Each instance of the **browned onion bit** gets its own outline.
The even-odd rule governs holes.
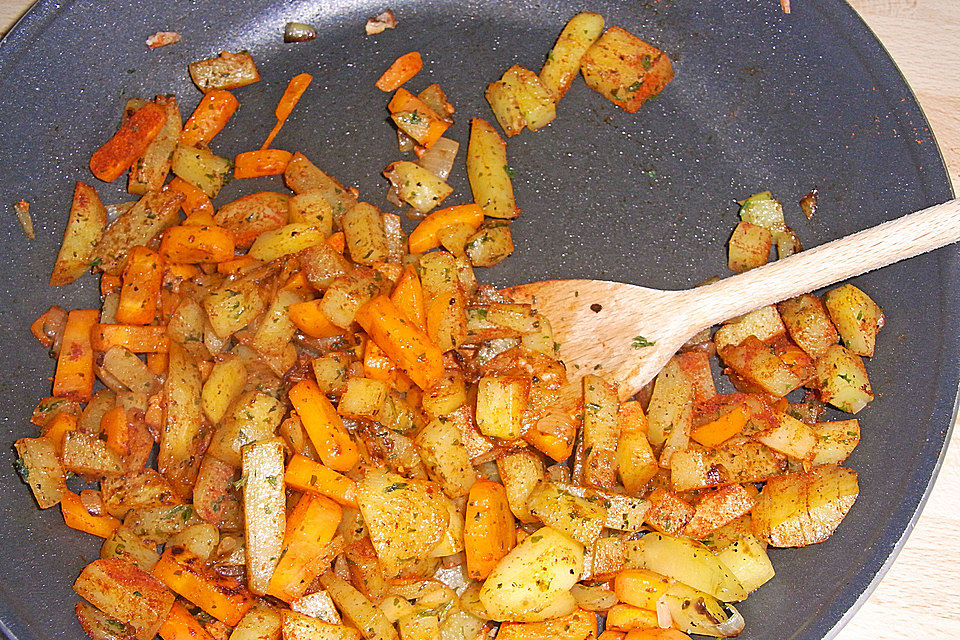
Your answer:
[[[315,28],[308,24],[297,22],[289,22],[285,24],[284,35],[284,42],[304,42],[312,40],[317,37],[317,32]]]
[[[818,201],[818,189],[814,189],[802,197],[799,202],[801,208],[807,219],[811,219],[817,211]]]

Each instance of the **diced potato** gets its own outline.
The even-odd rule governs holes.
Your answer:
[[[430,418],[436,418],[446,416],[463,406],[467,401],[467,393],[465,380],[463,375],[460,371],[447,370],[439,382],[425,391],[421,402],[424,413]]]
[[[725,602],[737,601],[745,599],[748,593],[727,567],[720,562],[708,548],[698,542],[684,538],[679,538],[660,533],[650,533],[631,543],[627,551],[627,564],[634,567],[649,569],[707,593]]]
[[[725,445],[715,450],[689,449],[675,453],[671,461],[671,485],[674,491],[684,491],[733,483],[759,482],[781,474],[786,470],[786,458],[758,442],[747,442]]]
[[[823,355],[829,346],[838,342],[839,334],[831,321],[821,300],[812,294],[805,294],[782,302],[777,305],[783,322],[793,341],[810,356],[815,359]]]
[[[337,408],[338,413],[344,417],[353,418],[377,419],[388,394],[388,385],[381,381],[368,378],[357,377],[348,379],[344,391]]]
[[[483,584],[479,597],[488,615],[495,620],[508,620],[523,621],[535,618],[557,598],[565,594],[569,595],[569,590],[577,581],[583,569],[584,547],[552,527],[543,527],[526,538],[504,557]]]
[[[313,359],[312,366],[317,383],[321,391],[325,394],[341,395],[346,387],[347,379],[347,368],[349,364],[348,358],[342,354],[333,354]]]
[[[531,493],[528,499],[528,506],[530,514],[548,526],[562,532],[585,546],[591,546],[601,533],[607,518],[607,510],[602,506],[564,490],[552,482],[541,482]]]
[[[214,198],[225,184],[232,179],[233,163],[227,158],[217,156],[207,149],[199,149],[188,145],[178,144],[174,151],[172,169],[174,174],[200,189],[210,198]]]
[[[519,105],[517,97],[512,86],[502,80],[497,80],[488,85],[485,93],[485,97],[498,122],[507,136],[519,134],[527,124]]]
[[[242,395],[232,406],[232,410],[215,432],[207,450],[208,454],[233,467],[241,467],[241,450],[243,446],[261,440],[273,438],[284,414],[282,403],[271,395],[251,390]]]
[[[234,54],[223,50],[218,57],[189,63],[188,68],[191,78],[198,88],[205,92],[214,89],[232,89],[242,87],[258,81],[260,77],[252,57],[246,50]]]
[[[821,400],[849,413],[857,413],[873,400],[873,394],[864,364],[860,356],[841,345],[831,345],[823,356],[815,361],[816,374],[820,389]]]
[[[647,496],[651,506],[645,515],[646,522],[655,529],[664,533],[672,535],[679,535],[683,532],[686,525],[693,517],[696,509],[688,502],[679,496],[663,488],[658,487]]]
[[[823,303],[839,333],[843,345],[853,353],[862,356],[873,357],[877,333],[884,323],[884,315],[879,306],[865,293],[853,285],[845,284],[826,293],[823,298]]]
[[[326,242],[322,242],[301,251],[297,255],[303,272],[312,286],[320,290],[326,289],[336,278],[348,274],[352,269],[351,264],[339,253]]]
[[[617,479],[617,465],[616,450],[620,432],[617,417],[620,405],[616,387],[593,374],[587,374],[583,379],[584,420],[583,424],[584,466],[583,477],[585,485],[593,487],[614,487]]]
[[[149,640],[153,638],[171,610],[176,596],[157,579],[128,562],[116,558],[96,560],[85,567],[72,587],[83,598],[111,617],[132,627],[137,640]]]
[[[515,96],[521,113],[528,128],[532,131],[538,130],[553,120],[556,116],[554,100],[550,93],[541,83],[536,74],[529,70],[518,65],[513,65],[503,74],[502,81],[508,86]]]
[[[606,513],[604,524],[605,528],[625,531],[638,531],[643,528],[646,515],[651,507],[651,503],[647,500],[608,491],[593,489],[560,481],[553,480],[553,483],[560,489],[572,495],[582,498],[595,505],[602,507]]]
[[[637,494],[660,469],[647,437],[647,420],[639,401],[629,401],[621,405],[618,414],[619,439],[616,447],[617,469],[622,483],[629,494]]]
[[[173,507],[161,506],[146,507],[129,511],[125,517],[123,526],[128,528],[137,536],[155,544],[165,543],[174,535],[188,527],[201,522],[190,505],[181,504]]]
[[[764,265],[768,262],[772,245],[772,235],[769,229],[741,221],[735,229],[729,241],[728,250],[728,266],[731,270],[740,273]]]
[[[134,564],[143,571],[150,572],[158,560],[160,555],[157,551],[156,543],[136,535],[130,527],[121,525],[105,540],[101,548],[101,559],[118,558]]]
[[[759,500],[752,512],[752,528],[757,537],[775,547],[797,547],[822,542],[832,534],[855,501],[859,492],[856,472],[851,469],[829,465],[816,466],[808,472],[779,476],[768,481],[761,492]]]
[[[208,427],[204,424],[200,399],[202,384],[199,369],[191,357],[175,342],[171,342],[168,361],[168,374],[165,382],[163,396],[166,408],[166,419],[161,435],[157,463],[159,471],[166,476],[181,495],[190,495],[199,466],[201,450],[207,439]]]
[[[122,473],[124,469],[122,460],[118,454],[107,446],[106,442],[91,435],[74,431],[70,431],[65,434],[63,442],[63,451],[62,456],[64,469],[76,473],[100,477]]]
[[[289,215],[289,222],[307,222],[318,228],[328,236],[332,233],[333,221],[333,210],[321,191],[309,191],[294,196],[288,199]]]
[[[271,191],[260,191],[229,202],[219,207],[214,217],[215,223],[233,233],[236,248],[248,249],[261,233],[282,227],[289,222],[308,222],[313,224],[313,220],[289,220],[290,198],[287,194]]]
[[[101,481],[101,494],[104,507],[109,514],[122,519],[131,509],[155,506],[174,506],[182,502],[167,479],[152,468],[145,468],[119,476],[109,477]]]
[[[592,556],[591,578],[597,580],[611,580],[624,568],[625,558],[625,546],[624,541],[617,537],[600,537],[594,544]]]
[[[95,249],[103,234],[107,224],[107,212],[93,188],[81,182],[77,182],[75,188],[69,216],[63,238],[49,283],[52,286],[61,286],[74,281],[90,268]]]
[[[561,99],[570,86],[580,69],[581,58],[603,32],[604,20],[598,13],[580,12],[568,21],[550,52],[539,74],[540,81],[556,102]]]
[[[333,624],[341,624],[342,620],[330,595],[325,591],[321,590],[306,595],[290,603],[290,608],[295,611],[324,621]]]
[[[544,465],[542,459],[536,454],[530,451],[518,451],[497,459],[497,466],[501,480],[506,490],[510,510],[519,521],[527,523],[537,522],[536,516],[531,515],[528,502],[530,494],[544,476]]]
[[[203,386],[201,394],[201,400],[205,414],[212,423],[218,424],[226,414],[230,405],[241,393],[246,382],[246,369],[242,360],[233,355],[229,355],[214,364]]]
[[[859,442],[860,438],[860,429],[858,420],[852,419],[841,421],[815,423],[812,428],[817,438],[817,446],[812,465],[831,464],[838,464],[844,461],[852,452]]]
[[[261,261],[268,262],[289,255],[297,253],[324,242],[326,237],[323,231],[307,222],[290,223],[278,228],[265,231],[254,240],[248,252],[248,256]]]
[[[358,484],[358,505],[370,534],[370,540],[386,573],[394,575],[415,560],[429,557],[430,553],[441,540],[448,525],[448,511],[441,491],[435,485],[423,481],[403,478],[397,474],[371,469]]]
[[[320,306],[322,311],[329,321],[339,327],[346,329],[352,325],[358,309],[381,292],[381,287],[384,283],[382,277],[375,275],[358,274],[338,277],[330,285],[322,298]]]
[[[779,231],[786,228],[782,206],[772,195],[769,190],[751,195],[742,202],[739,214],[741,220],[750,224],[760,226],[772,231]]]
[[[339,221],[343,214],[357,202],[356,189],[348,189],[334,178],[325,173],[316,166],[300,152],[296,152],[288,163],[284,175],[285,183],[297,194],[316,192],[321,193],[331,206],[335,223]]]
[[[336,604],[346,620],[355,627],[363,630],[363,637],[367,640],[400,640],[396,630],[389,622],[382,612],[363,595],[347,582],[332,572],[328,572],[320,576],[320,581]]]
[[[347,249],[352,260],[360,264],[369,265],[387,260],[389,256],[389,249],[382,214],[376,207],[364,202],[359,202],[342,216],[341,224],[345,236]]]
[[[426,169],[410,161],[392,162],[382,173],[396,188],[400,199],[409,204],[419,213],[426,214],[440,204],[454,190],[448,184]]]
[[[786,334],[786,329],[776,306],[770,305],[746,314],[725,323],[715,332],[713,339],[718,351],[728,346],[736,346],[743,342],[748,336],[754,336],[762,342],[770,343]]]
[[[135,393],[144,393],[148,395],[152,395],[158,392],[162,386],[160,381],[139,357],[123,347],[113,346],[104,353],[102,367],[107,372],[123,384],[126,388]]]
[[[673,69],[666,54],[619,27],[609,27],[589,48],[580,60],[580,69],[588,86],[630,113],[634,113],[645,101],[657,95],[673,77]]]
[[[210,560],[220,541],[219,530],[213,525],[207,522],[189,526],[172,536],[169,541],[168,545],[182,547],[204,560]]]
[[[750,491],[738,484],[731,484],[714,491],[707,492],[701,495],[692,518],[688,522],[683,532],[686,536],[702,540],[710,533],[749,512],[755,504],[755,492]]]
[[[677,359],[673,357],[656,378],[647,411],[648,430],[647,435],[651,444],[655,447],[663,446],[673,431],[685,429],[688,434],[691,417],[690,408],[693,397],[692,385],[680,369]]]
[[[92,265],[111,275],[121,275],[127,260],[127,254],[134,246],[147,245],[165,229],[179,222],[179,208],[184,195],[171,190],[162,190],[146,194],[132,206],[113,221],[104,232],[93,253]]]
[[[740,582],[746,591],[751,592],[760,587],[774,577],[775,571],[764,546],[753,534],[746,534],[737,541],[718,552],[717,557],[734,575]]]
[[[753,438],[772,449],[797,460],[810,464],[816,454],[817,436],[810,426],[785,413],[778,413],[777,418],[780,426],[753,434]]]
[[[466,162],[468,176],[475,202],[483,208],[485,215],[493,218],[510,219],[517,217],[520,211],[515,202],[506,153],[506,144],[489,123],[479,118],[473,118]]]
[[[477,391],[476,423],[482,434],[489,436],[509,440],[517,440],[522,434],[522,417],[526,407],[529,390],[527,381],[518,377],[500,376],[484,376],[479,381]]]
[[[183,122],[176,96],[156,96],[155,103],[162,108],[166,115],[165,123],[143,154],[131,167],[128,184],[128,191],[133,194],[142,195],[162,188],[172,164],[172,154],[177,143]]]
[[[288,610],[281,610],[282,624],[282,636],[284,640],[359,640],[363,637],[357,629],[338,624],[332,624],[303,614]]]
[[[23,481],[29,485],[40,508],[44,509],[58,505],[66,489],[65,474],[54,442],[45,436],[36,438],[22,438],[16,441],[15,446],[18,455],[15,465]]]
[[[466,495],[477,479],[476,471],[472,465],[468,452],[462,441],[459,430],[451,421],[440,418],[430,422],[418,433],[414,440],[430,477],[439,484],[447,495],[452,498],[458,498]]]
[[[254,607],[248,611],[232,631],[229,640],[279,640],[281,636],[281,614],[274,609],[266,607]]]
[[[789,368],[777,355],[774,351],[755,336],[749,335],[738,345],[725,347],[718,352],[723,361],[739,375],[758,386],[773,396],[782,397],[802,385],[804,381]]]
[[[262,595],[266,593],[272,576],[283,550],[285,523],[284,449],[282,439],[272,438],[245,445],[241,450],[243,478],[247,478],[243,488],[245,533],[247,568],[247,587],[255,594]]]
[[[286,289],[279,289],[260,320],[259,325],[250,344],[260,354],[265,357],[277,356],[289,347],[296,332],[296,327],[290,317],[289,312],[289,306],[302,302],[303,298],[298,292]],[[282,374],[285,370],[277,373]]]
[[[475,233],[468,237],[465,244],[465,252],[473,266],[489,267],[494,266],[513,253],[514,247],[509,223],[504,221],[488,221]]]

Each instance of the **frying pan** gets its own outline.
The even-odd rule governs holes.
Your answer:
[[[74,180],[92,181],[85,162],[113,129],[125,98],[176,92],[187,114],[201,97],[186,77],[186,63],[228,50],[251,49],[265,79],[236,93],[243,107],[213,146],[227,157],[258,145],[273,124],[272,110],[290,76],[308,70],[316,79],[274,145],[304,152],[320,166],[386,209],[381,168],[398,157],[394,132],[386,122],[386,97],[372,85],[391,59],[416,48],[427,62],[414,87],[440,82],[458,109],[451,136],[465,144],[470,117],[493,118],[482,97],[485,86],[514,62],[537,70],[567,18],[585,8],[657,45],[674,59],[677,77],[661,95],[630,116],[577,82],[559,105],[557,119],[543,130],[510,138],[508,151],[522,215],[513,227],[517,252],[480,276],[496,285],[563,277],[604,278],[663,288],[687,287],[725,271],[725,243],[736,220],[735,200],[768,188],[785,203],[788,221],[808,247],[949,198],[952,191],[927,122],[897,69],[853,10],[839,0],[801,2],[786,16],[772,0],[725,2],[595,0],[587,6],[568,0],[395,0],[399,28],[374,36],[364,35],[364,21],[387,7],[375,1],[254,0],[117,3],[41,0],[0,44],[0,150],[4,207],[22,198],[30,201],[38,238],[29,242],[11,215],[3,215],[0,239],[5,266],[0,273],[0,373],[4,383],[0,458],[0,630],[19,640],[81,638],[70,585],[82,566],[98,556],[99,540],[64,527],[57,508],[41,513],[13,471],[12,441],[34,433],[26,418],[38,398],[48,393],[52,365],[26,331],[30,322],[52,302],[70,308],[97,304],[97,282],[92,276],[55,291],[45,286],[67,216]],[[812,548],[771,552],[778,576],[743,603],[747,638],[815,639],[830,637],[871,588],[903,542],[936,475],[955,405],[960,358],[957,330],[960,253],[950,247],[854,280],[886,309],[887,323],[868,368],[878,399],[860,415],[864,439],[848,463],[860,473],[861,495],[834,537]],[[320,36],[309,43],[283,44],[282,27],[290,19],[314,24]],[[277,178],[265,178],[228,184],[218,203],[264,188],[280,188]],[[143,40],[157,30],[178,31],[183,42],[148,51]],[[795,202],[814,187],[820,190],[819,212],[809,221]],[[469,198],[462,157],[451,180],[458,202]],[[126,200],[119,182],[95,185],[106,203]]]

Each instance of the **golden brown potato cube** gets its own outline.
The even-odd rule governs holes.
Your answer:
[[[643,102],[657,95],[674,76],[669,58],[661,51],[619,27],[614,26],[607,29],[601,37],[588,48],[580,61],[580,69],[588,86],[630,113],[637,111]]]
[[[280,640],[281,634],[281,614],[273,608],[259,606],[250,609],[238,623],[231,633],[230,640]]]
[[[81,601],[75,605],[75,612],[79,622],[85,633],[93,640],[125,640],[133,637],[134,631],[133,627],[111,617],[88,603]]]
[[[628,401],[621,405],[618,414],[619,439],[616,447],[617,469],[622,483],[629,494],[636,494],[659,472],[659,465],[647,437],[647,420],[639,401]]]
[[[839,421],[815,423],[812,427],[818,439],[816,454],[813,460],[813,465],[828,464],[838,464],[844,461],[852,452],[859,442],[860,438],[860,427],[857,419]]]
[[[288,610],[281,610],[282,636],[284,640],[360,640],[364,637],[356,629],[339,624],[332,624],[303,614]]]
[[[502,80],[498,80],[487,86],[485,97],[499,123],[507,136],[519,134],[527,124],[512,86]]]
[[[471,130],[466,161],[468,177],[475,203],[481,206],[487,216],[500,219],[514,219],[520,214],[520,210],[516,205],[506,153],[506,144],[489,123],[479,118],[474,118],[471,123]]]
[[[674,491],[685,491],[734,483],[759,482],[784,473],[787,466],[786,458],[758,442],[746,442],[725,445],[716,450],[690,449],[676,452],[671,459],[671,486]]]
[[[341,395],[346,387],[347,377],[347,370],[350,363],[349,357],[344,354],[332,354],[315,358],[312,362],[312,366],[318,385],[323,393],[337,395]]]
[[[29,485],[40,508],[44,509],[58,505],[66,489],[64,469],[53,441],[45,436],[36,438],[22,438],[16,441],[15,446],[18,457],[14,463],[23,481]]]
[[[200,189],[210,198],[214,198],[225,184],[232,178],[233,164],[229,159],[215,155],[208,149],[199,149],[188,145],[178,144],[174,151],[172,163],[172,170],[174,174]]]
[[[593,374],[589,374],[583,377],[583,398],[584,408],[583,431],[584,457],[583,476],[584,484],[591,487],[605,487],[610,488],[616,485],[617,475],[617,465],[616,450],[620,433],[617,417],[620,406],[616,387]]]
[[[148,572],[152,570],[161,555],[157,551],[157,544],[139,536],[128,526],[122,525],[115,529],[111,535],[105,539],[101,549],[101,559],[117,558],[132,563],[142,570]]]
[[[726,347],[718,352],[723,361],[739,375],[762,388],[766,392],[778,397],[783,397],[803,384],[803,380],[794,373],[769,347],[751,334],[740,345]]]
[[[530,514],[548,526],[557,529],[587,547],[591,546],[598,537],[605,525],[607,514],[607,510],[601,505],[568,492],[551,482],[543,481],[529,494],[528,505]]]
[[[528,128],[532,131],[536,131],[551,122],[556,116],[554,100],[549,92],[541,83],[536,74],[529,70],[518,65],[513,65],[503,74],[502,81],[507,84],[516,98],[519,108]]]
[[[473,266],[488,267],[494,266],[513,253],[514,247],[509,223],[502,221],[489,221],[467,239],[465,246],[466,254]]]
[[[426,214],[440,204],[454,190],[447,183],[426,169],[413,162],[407,161],[392,162],[383,172],[384,176],[392,183],[400,199],[409,204],[420,214]]]
[[[816,466],[808,472],[785,475],[769,480],[761,492],[760,497],[752,512],[752,525],[755,536],[775,547],[799,547],[824,541],[833,533],[855,501],[859,491],[856,472],[851,469],[830,465]]]
[[[772,235],[769,229],[741,221],[735,229],[730,239],[728,247],[728,266],[731,270],[740,273],[764,265],[768,262],[772,245]]]
[[[321,301],[320,308],[329,321],[337,326],[345,329],[350,327],[359,308],[381,292],[381,284],[379,279],[367,274],[347,275],[336,278],[327,289]]]
[[[363,202],[359,202],[344,214],[341,223],[350,257],[359,264],[370,265],[388,260],[389,252],[386,235],[381,212],[373,205]]]
[[[209,453],[203,456],[193,494],[193,507],[197,516],[208,522],[226,530],[234,530],[242,528],[242,503],[235,485],[240,478],[240,471],[233,466],[221,461]]]
[[[290,222],[308,222],[320,229],[327,237],[331,234],[333,225],[333,210],[321,191],[313,191],[298,194],[288,199],[288,218]]]
[[[772,449],[790,457],[810,465],[816,453],[817,443],[817,437],[811,427],[786,413],[778,413],[776,416],[779,423],[776,427],[753,434],[753,438]]]
[[[291,602],[289,607],[294,611],[319,619],[332,624],[341,624],[342,620],[330,595],[325,591],[321,590],[306,595]]]
[[[170,482],[154,469],[148,467],[119,476],[105,478],[101,483],[101,490],[103,505],[107,512],[117,518],[123,518],[130,509],[154,506],[174,506],[182,502]]]
[[[357,377],[348,379],[336,411],[341,415],[349,418],[376,419],[386,399],[388,392],[388,388],[385,382],[368,378]]]
[[[656,378],[647,411],[647,437],[654,447],[662,446],[676,429],[689,431],[690,409],[693,397],[693,388],[686,376],[680,369],[677,359],[673,357]]]
[[[526,379],[508,376],[483,376],[478,383],[476,417],[477,426],[484,435],[507,440],[517,440],[522,434],[522,417],[526,407],[529,390],[529,384]]]
[[[261,233],[281,227],[289,222],[304,222],[290,219],[290,198],[287,194],[271,191],[260,191],[229,202],[219,207],[214,217],[217,224],[227,229],[233,234],[236,248],[249,248]]]
[[[821,400],[843,411],[855,414],[866,406],[874,397],[862,358],[840,344],[829,347],[825,354],[815,362],[816,375],[820,389]]]
[[[461,439],[459,430],[453,422],[443,419],[436,419],[427,424],[417,435],[414,440],[430,478],[438,483],[446,494],[452,498],[458,498],[466,495],[477,479],[477,475],[471,463],[469,454]]]
[[[592,578],[598,581],[612,580],[625,566],[625,553],[623,541],[616,537],[601,537],[596,540],[593,547]]]
[[[118,216],[107,228],[104,232],[92,255],[93,259],[91,265],[113,275],[121,275],[127,260],[127,254],[134,246],[147,245],[166,228],[179,223],[179,209],[184,195],[171,190],[162,190],[146,194]]]
[[[755,310],[725,323],[714,333],[714,342],[718,351],[728,346],[734,346],[738,345],[751,335],[766,343],[772,342],[786,334],[786,329],[776,306],[772,305]]]
[[[580,70],[581,59],[588,49],[603,34],[604,18],[597,13],[582,12],[577,14],[566,24],[552,50],[548,53],[547,58],[539,74],[540,81],[552,96],[555,101],[559,101],[565,93]]]
[[[76,593],[111,617],[134,627],[134,637],[140,640],[151,640],[168,615],[175,601],[175,595],[162,582],[128,562],[113,558],[96,560],[85,567],[73,586]]]
[[[783,322],[793,341],[810,356],[815,359],[823,355],[829,346],[838,342],[839,336],[837,331],[827,314],[825,307],[819,298],[811,294],[806,294],[781,302],[777,306]]]
[[[241,463],[241,447],[256,441],[273,437],[283,415],[283,407],[279,400],[269,394],[257,391],[250,391],[241,396],[234,405],[231,412],[216,430],[210,443],[207,453],[232,466],[239,467]]]
[[[741,485],[737,484],[732,484],[703,494],[697,502],[693,516],[687,523],[683,531],[684,535],[697,539],[702,539],[712,532],[750,511],[756,502],[756,497]]]
[[[694,403],[701,403],[717,396],[716,385],[710,363],[710,357],[706,351],[698,349],[677,354],[678,365],[693,387]]]
[[[659,531],[673,535],[679,535],[695,513],[695,507],[676,494],[658,487],[647,498],[651,505],[645,516],[646,522]]]
[[[74,431],[70,431],[64,436],[62,457],[64,469],[75,473],[100,477],[122,473],[124,469],[122,460],[118,454],[107,446],[106,442],[94,436]]]
[[[245,445],[241,450],[243,476],[246,480],[243,489],[244,511],[244,526],[247,574],[247,585],[251,592],[260,595],[265,594],[282,553],[285,528],[284,446],[281,438],[270,438]]]
[[[90,269],[94,251],[102,236],[107,224],[107,212],[93,188],[81,182],[77,182],[75,188],[68,221],[49,283],[52,286],[60,286],[72,282]]]
[[[260,78],[258,71],[251,55],[246,51],[241,51],[235,54],[223,50],[218,57],[192,62],[187,66],[192,80],[200,90],[205,92],[215,89],[233,89],[241,87],[257,82]]]
[[[335,179],[318,168],[300,152],[296,152],[290,160],[284,173],[284,179],[288,187],[298,194],[317,191],[323,194],[330,205],[333,213],[335,226],[346,211],[357,203],[356,189],[348,189]]]
[[[326,242],[322,242],[298,252],[297,256],[304,274],[312,286],[319,290],[323,290],[330,286],[336,278],[348,274],[352,269],[351,263]]]
[[[536,522],[536,518],[530,513],[528,502],[530,494],[544,476],[544,465],[541,457],[532,451],[522,450],[497,459],[497,466],[500,478],[506,490],[508,503],[512,512],[517,519],[525,523]]]
[[[423,410],[429,418],[436,418],[448,415],[458,409],[467,402],[467,393],[465,380],[463,374],[459,371],[448,369],[436,384],[425,391],[421,402]]]
[[[879,306],[865,293],[853,285],[845,284],[824,294],[823,302],[840,335],[843,345],[857,355],[869,357],[873,356],[877,333],[884,323],[884,315]]]
[[[201,400],[205,415],[213,424],[218,424],[226,414],[230,405],[241,393],[246,382],[247,372],[242,360],[230,354],[215,362],[203,386],[201,394]]]

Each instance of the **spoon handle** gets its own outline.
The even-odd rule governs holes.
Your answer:
[[[757,309],[944,246],[960,240],[960,199],[954,199],[798,253],[783,259],[719,281],[713,284],[689,290],[685,294],[688,312],[703,320],[702,329]]]

